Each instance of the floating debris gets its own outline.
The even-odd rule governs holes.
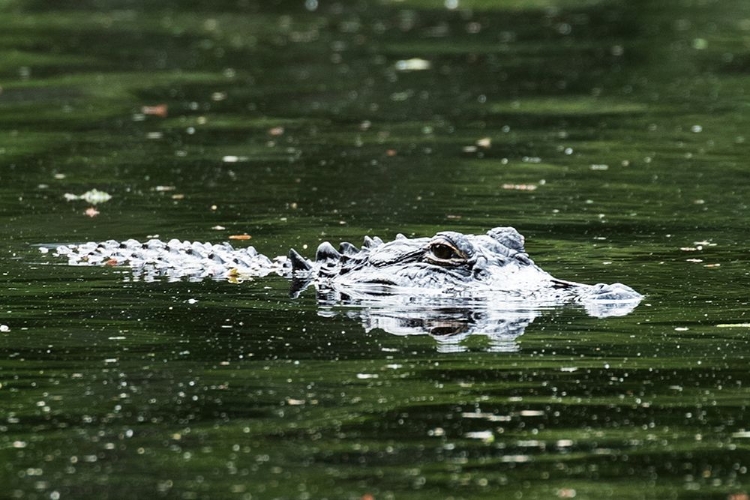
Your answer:
[[[230,235],[229,234],[228,239],[233,240],[249,240],[253,237],[245,232],[244,234]]]
[[[280,136],[284,134],[285,130],[283,126],[277,126],[268,130],[268,134],[272,136]]]
[[[168,185],[158,185],[151,189],[157,192],[163,192],[172,191],[176,190],[176,186]]]
[[[461,414],[461,418],[479,419],[483,419],[494,422],[506,422],[511,420],[511,417],[508,415],[496,415],[492,413],[482,412],[465,412]]]
[[[10,328],[8,325],[4,324],[0,324],[0,332],[5,333],[10,332]]]
[[[468,153],[473,153],[477,152],[480,148],[484,149],[488,149],[491,147],[492,139],[489,137],[484,137],[477,140],[474,145],[464,146],[462,149],[463,152]]]
[[[507,183],[502,185],[502,189],[510,190],[529,191],[534,191],[539,187],[535,184],[511,184]]]
[[[520,415],[524,417],[542,416],[546,413],[544,411],[536,410],[521,410]]]
[[[542,159],[539,157],[533,157],[525,156],[520,160],[524,163],[541,163]]]
[[[487,149],[491,147],[491,143],[492,141],[490,137],[485,137],[477,140],[476,143],[477,146]]]
[[[100,214],[100,212],[94,207],[88,207],[84,213],[84,214],[89,217],[94,217]]]
[[[156,116],[162,118],[166,118],[168,115],[168,108],[167,104],[159,104],[152,106],[142,106],[141,111],[142,115],[147,115]]]
[[[96,189],[92,189],[80,195],[77,195],[69,193],[64,194],[65,201],[71,201],[82,200],[87,202],[93,204],[103,203],[109,201],[112,197],[111,195],[103,191],[100,191]]]
[[[481,431],[467,432],[463,434],[465,438],[473,439],[477,439],[481,440],[486,443],[490,443],[494,442],[494,435],[492,431],[486,430],[488,431]]]
[[[427,70],[431,68],[431,62],[427,60],[419,58],[410,58],[412,59],[400,60],[395,63],[395,69],[398,71],[418,71]]]

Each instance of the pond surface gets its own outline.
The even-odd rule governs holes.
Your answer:
[[[174,498],[178,499],[601,498],[747,499],[750,460],[748,275],[750,112],[750,4],[740,0],[609,1],[605,0],[290,1],[0,0],[0,186],[2,306],[0,316],[0,497],[26,499]],[[538,264],[556,277],[588,283],[621,281],[647,297],[626,317],[595,318],[576,307],[533,309],[510,319],[511,331],[500,338],[479,334],[446,339],[418,328],[406,329],[378,308],[319,307],[313,292],[291,300],[287,280],[274,276],[245,281],[142,281],[121,267],[69,267],[36,245],[151,237],[220,242],[241,234],[264,255],[284,255],[292,246],[309,256],[321,241],[359,240],[364,236],[429,236],[443,229],[477,234],[506,224],[526,235],[526,248]],[[70,199],[94,189],[110,194],[108,201]]]

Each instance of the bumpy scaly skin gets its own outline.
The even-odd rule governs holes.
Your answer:
[[[533,301],[537,304],[557,304],[567,302],[592,303],[590,313],[597,316],[617,314],[633,307],[617,307],[625,303],[636,304],[643,297],[631,288],[619,283],[588,285],[557,279],[534,264],[525,251],[523,237],[512,227],[498,227],[483,235],[466,235],[456,232],[441,232],[430,238],[409,239],[400,235],[392,242],[384,243],[379,239],[366,239],[363,247],[358,249],[344,242],[338,251],[325,242],[318,249],[315,262],[307,261],[292,250],[289,257],[299,291],[311,284],[315,285],[323,301],[331,302],[400,292],[422,297],[444,296],[509,301]]]
[[[147,280],[161,278],[198,280],[210,278],[219,279],[248,276],[265,276],[269,274],[282,272],[282,262],[274,261],[259,253],[252,247],[235,249],[228,243],[216,244],[182,241],[174,239],[167,242],[153,239],[144,243],[132,239],[121,242],[112,240],[99,243],[92,242],[78,245],[63,245],[55,248],[55,254],[68,258],[69,265],[96,265],[129,266],[137,277]]]
[[[535,265],[525,252],[523,237],[512,227],[498,227],[482,235],[466,235],[456,232],[441,232],[430,238],[407,238],[401,235],[389,243],[367,237],[361,249],[344,242],[337,250],[327,242],[319,245],[315,261],[307,260],[291,249],[288,258],[278,257],[272,260],[251,248],[236,249],[227,243],[215,245],[205,243],[151,240],[145,243],[132,240],[121,242],[113,241],[56,247],[56,254],[67,257],[70,265],[129,265],[137,275],[148,279],[158,277],[198,279],[210,278],[255,277],[274,273],[292,279],[292,295],[297,295],[310,285],[315,285],[322,303],[354,301],[386,295],[401,295],[411,298],[457,298],[509,302],[532,301],[536,304],[584,303],[592,316],[606,316],[628,313],[643,297],[631,288],[621,284],[586,285],[557,279]]]

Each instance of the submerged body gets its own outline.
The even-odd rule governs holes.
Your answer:
[[[319,246],[314,262],[306,259],[292,249],[287,257],[268,258],[251,248],[235,249],[226,243],[218,245],[185,242],[151,240],[143,244],[134,240],[56,247],[57,254],[67,256],[71,265],[128,265],[146,278],[160,276],[196,279],[207,278],[257,277],[274,273],[292,279],[292,295],[296,296],[312,284],[317,290],[322,303],[332,303],[388,295],[399,295],[420,298],[476,298],[507,301],[532,301],[540,305],[573,302],[592,304],[602,311],[600,315],[622,314],[630,311],[643,297],[637,292],[621,283],[589,285],[557,279],[537,266],[524,250],[524,238],[513,227],[497,227],[481,235],[467,235],[451,231],[441,232],[430,238],[407,238],[401,235],[387,244],[378,238],[367,238],[360,249],[349,243],[342,243],[338,250],[326,242]]]

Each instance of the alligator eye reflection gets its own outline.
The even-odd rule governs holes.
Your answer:
[[[465,260],[465,258],[458,250],[451,246],[447,244],[443,243],[433,243],[430,247],[431,257],[436,260],[441,261],[446,261]]]

